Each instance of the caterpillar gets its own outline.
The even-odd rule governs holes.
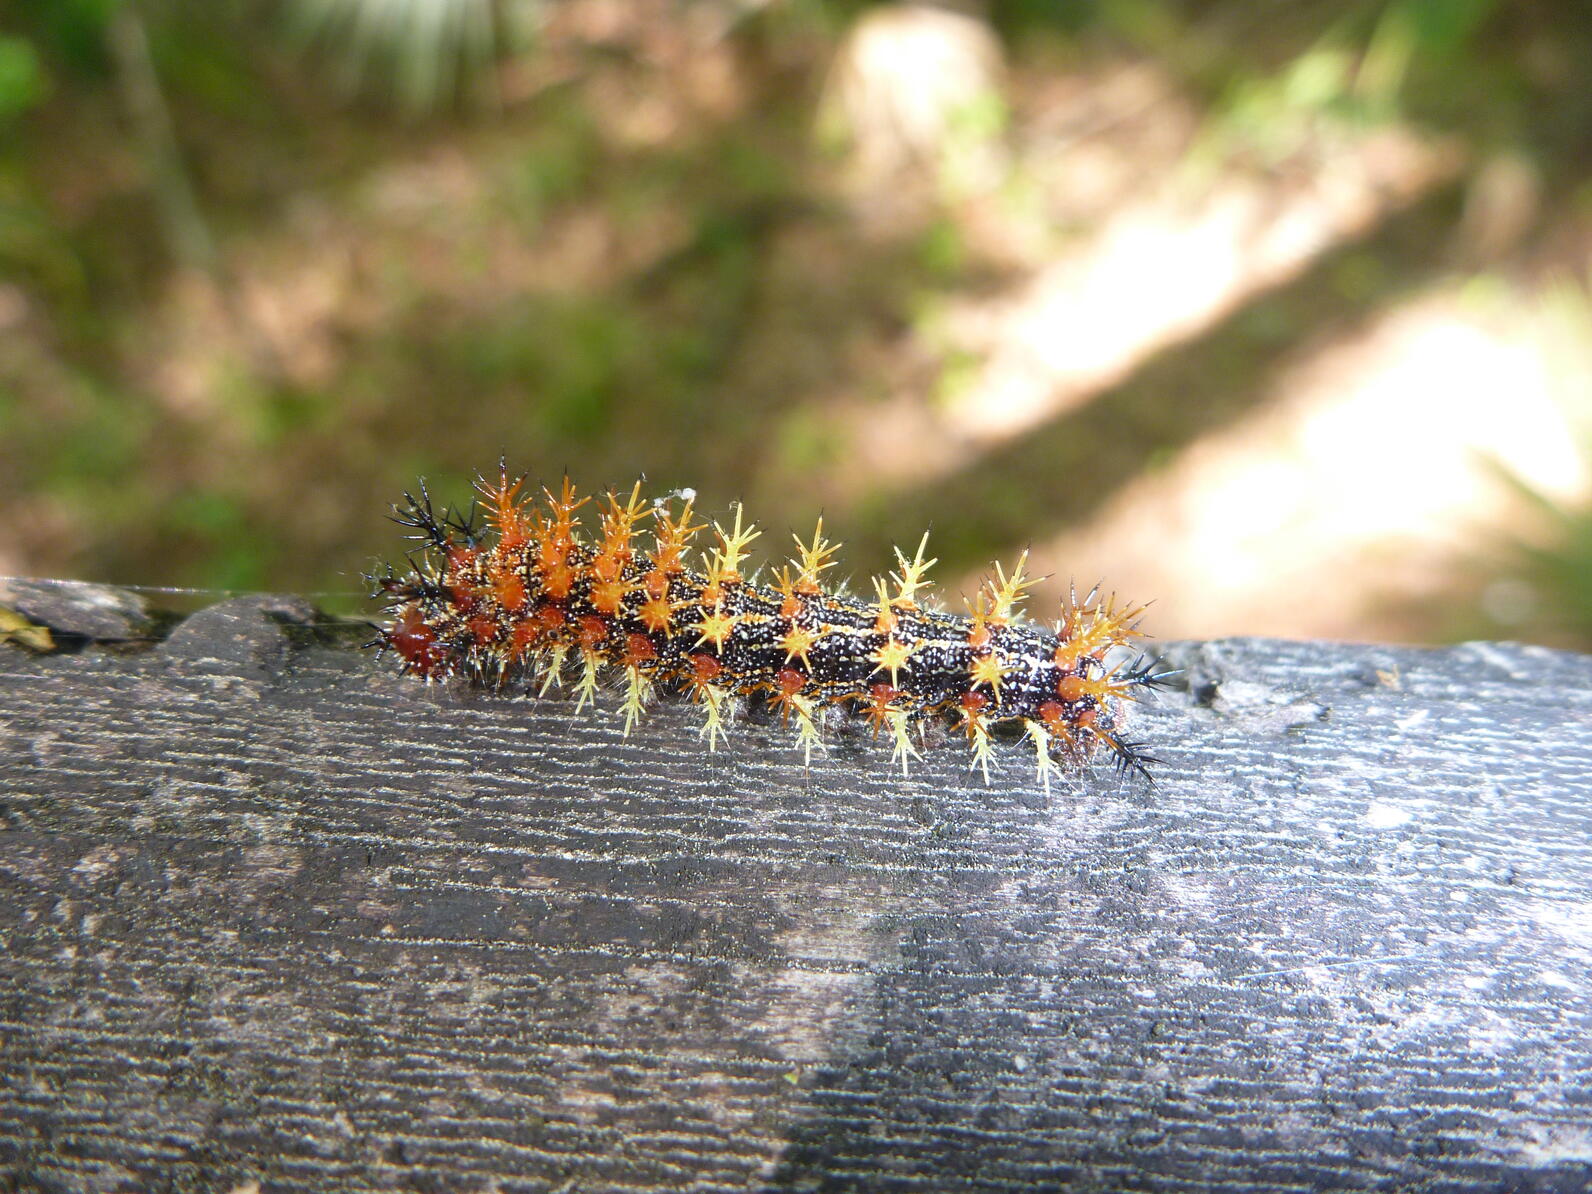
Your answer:
[[[497,481],[477,478],[478,498],[467,511],[435,510],[424,482],[392,511],[414,542],[401,575],[390,564],[369,579],[389,616],[371,645],[393,652],[403,671],[431,681],[460,676],[483,687],[545,693],[573,676],[577,712],[595,699],[607,676],[621,680],[626,736],[658,690],[682,692],[703,709],[702,736],[715,748],[739,702],[763,700],[794,729],[808,763],[828,708],[847,709],[890,738],[893,759],[906,775],[931,722],[950,722],[965,735],[986,784],[996,729],[1021,725],[1046,788],[1063,765],[1082,766],[1103,750],[1121,771],[1147,775],[1151,759],[1122,733],[1134,697],[1165,678],[1154,658],[1127,652],[1143,609],[1069,591],[1054,627],[1029,621],[1017,611],[1032,585],[1025,551],[1009,573],[998,563],[960,614],[945,611],[927,595],[927,534],[911,558],[895,548],[897,571],[871,580],[867,597],[825,589],[840,544],[825,540],[821,517],[810,541],[795,535],[796,555],[766,583],[744,573],[751,543],[761,535],[735,505],[732,524],[711,523],[714,545],[698,552],[691,543],[710,524],[697,522],[691,490],[647,501],[638,482],[627,496],[612,490],[597,499],[597,534],[587,539],[577,513],[593,499],[578,496],[569,480],[534,501],[501,464]]]

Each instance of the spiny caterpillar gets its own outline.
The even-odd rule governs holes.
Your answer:
[[[847,707],[889,735],[904,774],[930,721],[951,719],[970,741],[973,761],[988,782],[993,727],[1019,722],[1030,739],[1045,786],[1062,761],[1079,766],[1103,746],[1121,771],[1145,772],[1148,756],[1121,735],[1128,701],[1161,679],[1153,659],[1107,660],[1134,637],[1141,608],[1117,609],[1114,600],[1065,598],[1055,629],[1018,617],[1017,608],[1036,580],[1025,575],[1026,551],[1009,575],[999,564],[961,614],[946,613],[924,601],[927,534],[910,560],[897,548],[898,571],[872,579],[869,599],[824,590],[823,579],[839,546],[823,539],[822,522],[770,585],[742,575],[750,544],[762,533],[744,522],[738,505],[731,528],[712,523],[716,544],[693,559],[692,539],[708,525],[694,522],[693,493],[644,501],[639,481],[627,498],[610,491],[598,502],[599,532],[590,542],[580,533],[579,500],[569,480],[539,503],[521,497],[525,482],[501,469],[498,482],[477,481],[480,499],[467,515],[434,510],[425,486],[394,508],[394,520],[413,531],[408,572],[371,577],[392,618],[372,645],[395,651],[405,671],[429,680],[461,675],[487,687],[546,691],[576,670],[577,711],[594,698],[605,673],[619,673],[627,735],[657,688],[682,690],[704,708],[703,735],[714,748],[737,698],[765,700],[794,726],[809,762],[827,706]],[[637,546],[637,530],[646,523],[651,548]]]

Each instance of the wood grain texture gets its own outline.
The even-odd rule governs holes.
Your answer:
[[[1161,760],[1156,788],[1098,773],[1040,792],[1022,746],[1006,748],[989,788],[968,774],[961,746],[931,752],[906,780],[859,725],[832,726],[829,752],[804,771],[788,728],[749,719],[710,757],[685,704],[663,702],[628,740],[613,713],[416,684],[314,630],[304,602],[251,597],[195,613],[161,641],[40,656],[0,646],[0,1188],[57,1191],[190,1190],[622,1191],[627,1190],[1586,1190],[1592,1170],[1592,659],[1533,648],[1478,643],[1441,651],[1239,640],[1170,647],[1184,680],[1134,727]]]

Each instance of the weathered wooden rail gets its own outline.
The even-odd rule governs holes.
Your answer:
[[[1137,725],[1160,762],[1155,788],[1100,772],[1041,792],[1015,743],[986,789],[956,746],[930,753],[907,780],[859,726],[833,727],[829,752],[804,770],[789,730],[752,719],[710,757],[685,704],[665,702],[626,740],[612,712],[415,684],[313,625],[313,610],[296,599],[239,599],[195,613],[141,647],[93,642],[144,631],[138,600],[113,590],[10,585],[0,602],[68,634],[58,654],[0,645],[0,1185],[25,1190],[839,1190],[1585,1190],[1592,1173],[1592,658],[1495,643],[1434,650],[1241,640],[1171,646],[1184,678]]]

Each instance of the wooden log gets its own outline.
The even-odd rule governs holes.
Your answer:
[[[1159,759],[1154,787],[1099,771],[1041,790],[1023,743],[1004,749],[987,788],[955,743],[930,751],[905,779],[859,723],[835,724],[809,770],[787,728],[751,716],[710,756],[687,703],[664,700],[627,739],[610,700],[577,716],[569,699],[512,699],[397,677],[294,599],[242,598],[196,613],[145,644],[93,641],[150,624],[129,595],[84,587],[0,598],[65,632],[54,655],[0,645],[0,1188],[49,1191],[292,1190],[1581,1190],[1592,1175],[1592,659],[1533,647],[1478,643],[1440,650],[1243,640],[1170,645],[1183,677],[1134,727]]]

